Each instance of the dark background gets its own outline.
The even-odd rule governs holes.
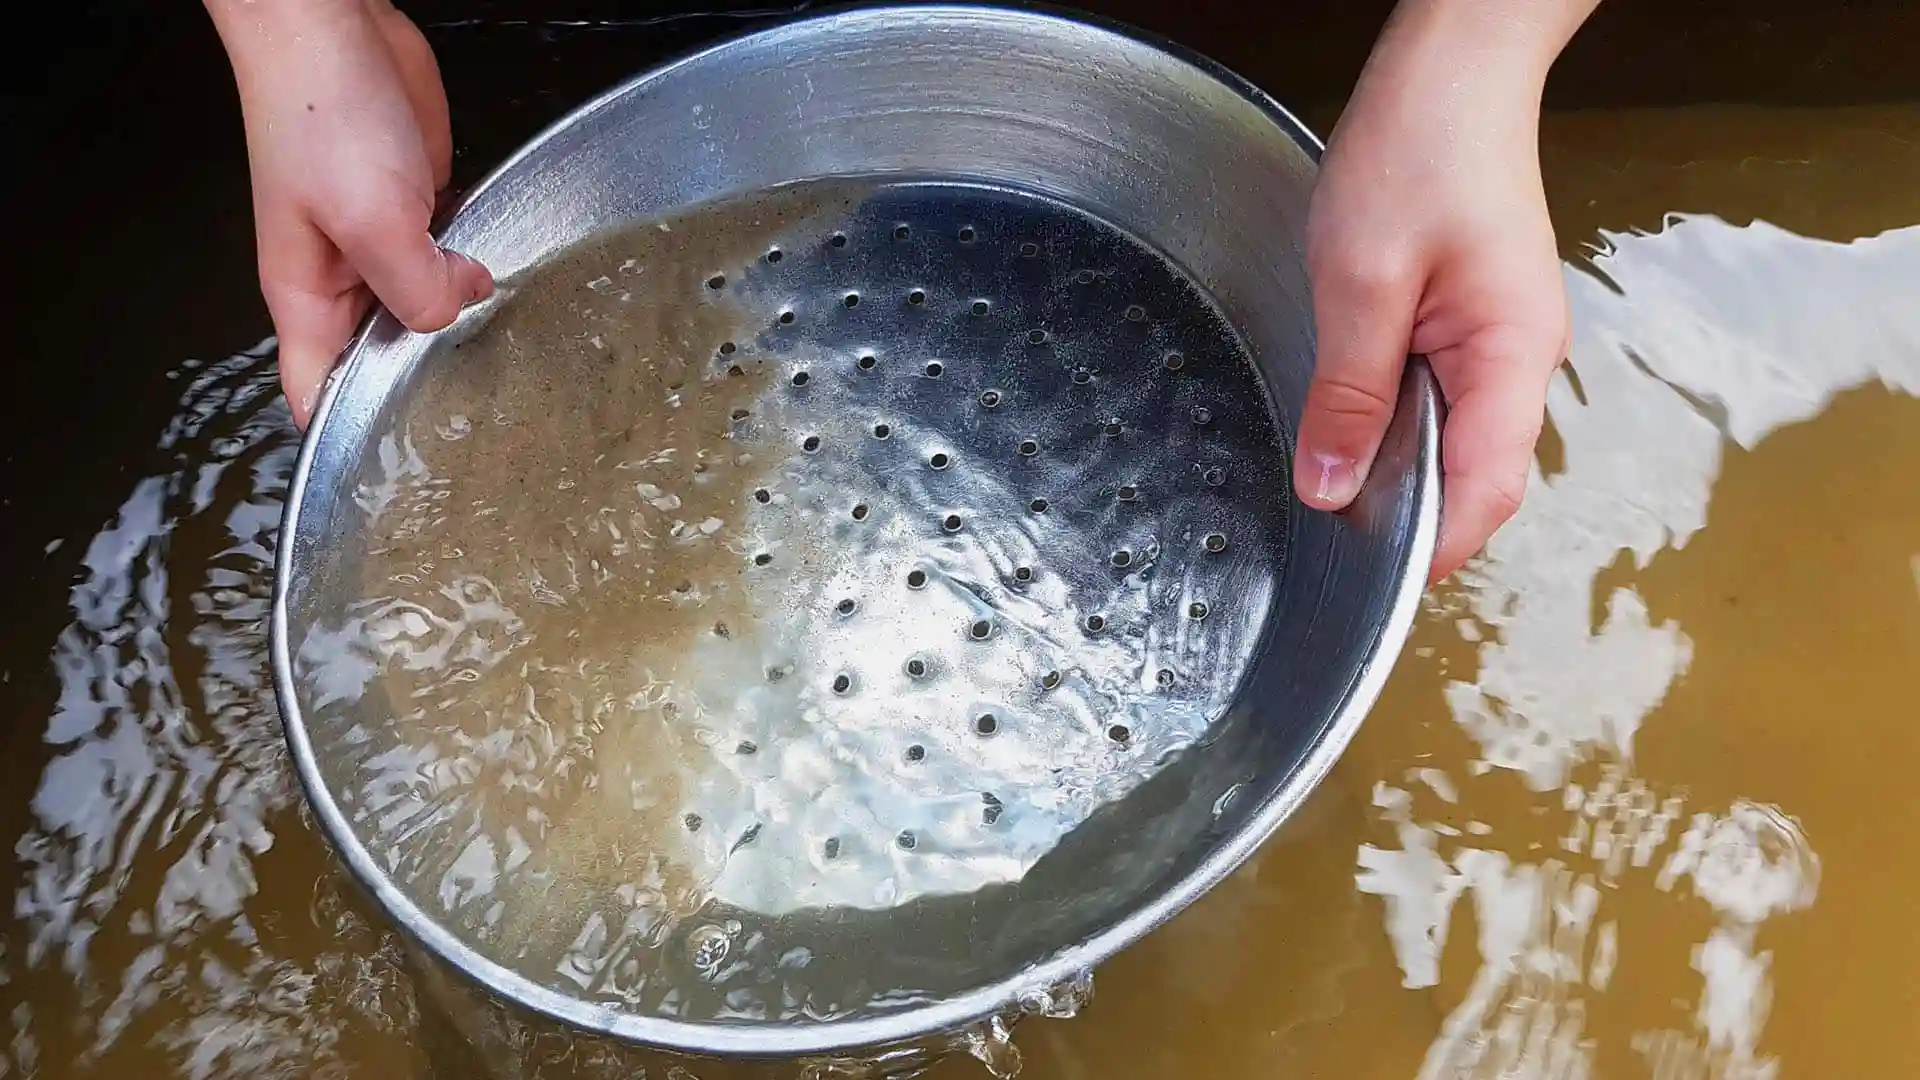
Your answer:
[[[254,288],[244,152],[235,96],[221,51],[200,7],[189,0],[69,0],[41,7],[35,29],[10,26],[0,44],[0,143],[7,153],[0,174],[7,280],[0,425],[0,596],[6,599],[0,670],[30,663],[65,617],[66,591],[83,550],[75,543],[47,555],[48,540],[89,536],[156,462],[155,435],[173,410],[178,388],[166,374],[188,358],[216,359],[252,345],[270,330]],[[1920,3],[1747,0],[1609,0],[1564,57],[1549,87],[1549,106],[1563,108],[1669,105],[1703,101],[1809,105],[1920,99]],[[436,47],[449,88],[457,145],[456,183],[466,183],[580,100],[668,55],[807,6],[548,0],[402,0]],[[1098,3],[1099,12],[1139,24],[1215,56],[1296,107],[1342,101],[1389,6],[1385,0],[1185,0],[1175,3]]]

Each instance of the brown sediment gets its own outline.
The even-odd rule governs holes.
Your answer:
[[[693,648],[715,640],[749,650],[758,621],[746,588],[759,567],[746,540],[756,489],[771,485],[786,452],[773,450],[761,430],[758,401],[778,382],[757,342],[775,314],[739,296],[745,271],[800,222],[843,216],[852,196],[849,185],[805,185],[636,226],[591,241],[530,273],[475,335],[435,359],[399,423],[430,477],[374,520],[363,590],[441,610],[449,583],[483,581],[512,615],[493,661],[470,665],[456,684],[448,667],[390,663],[379,679],[396,716],[431,728],[398,739],[451,759],[461,778],[439,790],[469,829],[496,840],[512,831],[532,849],[494,893],[506,906],[489,936],[508,949],[562,949],[596,907],[618,926],[637,902],[613,894],[644,880],[647,908],[683,915],[700,904],[698,837],[682,815],[677,785],[700,749],[694,718],[677,715],[672,693]],[[423,853],[407,887],[427,899],[457,852]]]

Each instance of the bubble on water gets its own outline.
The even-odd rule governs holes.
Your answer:
[[[711,980],[717,976],[731,952],[734,934],[727,926],[708,924],[696,928],[688,935],[688,950],[692,965],[701,978]]]
[[[966,1028],[957,1038],[957,1048],[982,1063],[990,1075],[999,1080],[1011,1080],[1019,1074],[1023,1065],[1021,1053],[1012,1040],[1008,1022],[997,1016]]]
[[[1668,890],[1683,877],[1691,877],[1693,892],[1727,917],[1742,924],[1756,924],[1776,914],[1802,909],[1813,904],[1820,883],[1820,862],[1796,820],[1772,806],[1741,800],[1720,817],[1699,813],[1660,872],[1655,884]]]
[[[1212,817],[1217,821],[1226,815],[1233,803],[1245,787],[1245,783],[1235,783],[1227,788],[1215,801],[1211,808]]]
[[[1090,1001],[1093,993],[1093,976],[1091,971],[1084,971],[1051,987],[1025,992],[1019,999],[1022,1013],[1031,1016],[1059,1019],[1070,1019],[1076,1017]]]
[[[1078,1016],[1091,1001],[1094,991],[1094,976],[1092,970],[1085,970],[1056,986],[1052,992],[1054,1000],[1046,1015],[1054,1019],[1070,1019]]]

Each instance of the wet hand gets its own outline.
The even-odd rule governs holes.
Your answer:
[[[1442,436],[1442,525],[1431,580],[1439,581],[1464,564],[1517,509],[1527,485],[1549,377],[1565,356],[1569,332],[1564,286],[1538,165],[1539,98],[1548,67],[1579,19],[1556,40],[1514,26],[1480,34],[1454,17],[1464,5],[1431,0],[1403,4],[1377,48],[1330,142],[1309,214],[1308,243],[1317,337],[1316,370],[1300,426],[1294,483],[1303,502],[1332,511],[1349,505],[1365,479],[1395,406],[1403,368],[1409,353],[1428,357],[1448,405]]]
[[[329,369],[376,297],[411,331],[444,329],[466,305],[491,295],[493,279],[476,261],[438,247],[429,232],[437,195],[448,182],[452,156],[447,104],[432,51],[416,27],[385,0],[308,0],[300,4],[207,0],[235,68],[246,126],[262,290],[278,336],[281,382],[297,423],[304,428]]]

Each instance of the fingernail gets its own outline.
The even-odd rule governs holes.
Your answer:
[[[323,383],[316,385],[302,393],[294,411],[294,420],[297,429],[304,432],[311,420],[317,406]]]
[[[462,253],[449,251],[447,256],[460,263],[468,273],[469,283],[465,303],[470,304],[477,303],[490,297],[494,293],[495,284],[489,271],[475,259]]]
[[[1317,480],[1314,499],[1330,508],[1344,506],[1357,496],[1361,484],[1356,464],[1353,460],[1335,455],[1317,452],[1310,456],[1317,470]]]

